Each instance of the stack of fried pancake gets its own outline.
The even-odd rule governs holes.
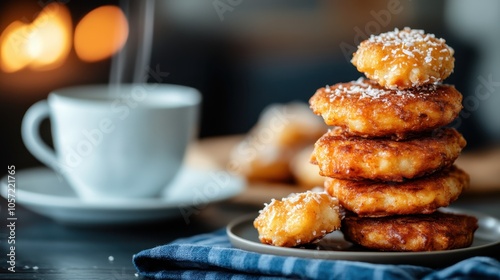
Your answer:
[[[341,206],[347,210],[341,229],[347,239],[367,248],[386,251],[423,251],[444,250],[471,246],[478,219],[469,216],[437,211],[441,207],[445,207],[458,198],[469,183],[469,176],[453,164],[467,142],[457,130],[447,127],[458,115],[461,109],[462,95],[451,85],[441,84],[453,70],[454,64],[453,51],[443,40],[422,31],[406,28],[373,36],[361,43],[351,62],[367,77],[318,89],[310,101],[311,109],[317,114],[322,116],[326,124],[333,127],[316,142],[310,162],[319,165],[320,175],[325,176],[325,189],[332,196],[337,197]]]

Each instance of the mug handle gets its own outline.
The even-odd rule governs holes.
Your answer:
[[[21,128],[22,138],[25,145],[32,155],[49,167],[57,171],[59,166],[56,155],[54,150],[49,147],[42,139],[39,133],[39,128],[42,121],[50,116],[50,109],[47,100],[43,100],[34,104],[28,109],[23,118]]]

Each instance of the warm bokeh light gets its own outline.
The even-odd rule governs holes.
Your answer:
[[[126,17],[123,13],[117,6],[108,5],[102,6],[93,10],[83,17],[81,21],[77,25],[75,31],[74,42],[75,50],[79,58],[85,61],[90,62],[98,61],[109,57],[122,48],[126,41],[128,36],[128,25]]]
[[[1,50],[0,48],[1,63],[1,67],[3,71],[8,72],[14,72],[19,70],[25,67],[29,64],[31,60],[29,56],[25,50],[26,48],[26,39],[23,39],[28,32],[28,25],[25,24],[19,21],[16,21],[12,23],[5,29],[0,38]]]
[[[1,61],[0,65],[2,70],[9,73],[18,71],[26,67],[36,70],[48,70],[53,69],[59,66],[64,62],[70,51],[71,47],[72,23],[70,14],[67,8],[63,5],[56,3],[51,3],[44,8],[31,24],[27,24],[17,21],[10,24],[4,31],[0,37],[0,53]]]

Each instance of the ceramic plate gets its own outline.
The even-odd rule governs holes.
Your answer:
[[[205,207],[207,204],[227,199],[237,195],[243,191],[246,183],[243,179],[223,171],[207,171],[183,167],[178,175],[170,185],[166,187],[159,197],[143,199],[127,199],[108,202],[98,201],[85,201],[81,200],[63,178],[48,168],[36,168],[16,171],[16,190],[15,195],[16,203],[35,212],[66,224],[117,224],[147,222],[181,216],[187,220],[192,218],[188,215],[198,208]],[[7,198],[7,177],[3,177],[1,183],[2,196]]]
[[[226,231],[233,246],[242,249],[259,253],[310,258],[338,260],[360,261],[364,262],[394,264],[406,264],[421,265],[435,267],[447,266],[469,257],[481,255],[492,255],[497,254],[500,249],[500,220],[480,213],[451,208],[441,210],[443,211],[461,213],[474,216],[478,219],[479,228],[475,232],[473,244],[467,248],[442,251],[424,252],[386,252],[370,251],[354,245],[344,240],[342,233],[338,231],[328,235],[315,245],[308,248],[304,247],[298,248],[288,248],[278,247],[260,243],[257,230],[253,226],[253,221],[256,215],[242,217],[229,224]]]

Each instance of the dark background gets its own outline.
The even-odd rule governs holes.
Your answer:
[[[155,11],[154,40],[150,66],[170,74],[161,82],[193,86],[201,91],[204,99],[202,108],[200,138],[247,132],[255,123],[263,107],[273,103],[284,103],[297,100],[306,102],[316,89],[325,85],[357,79],[360,75],[348,60],[352,52],[342,51],[342,46],[353,46],[371,34],[408,26],[421,29],[446,39],[448,44],[455,49],[455,71],[445,83],[455,84],[465,97],[473,95],[480,75],[485,78],[492,74],[494,82],[499,80],[498,71],[481,68],[481,61],[488,60],[490,40],[500,37],[498,24],[487,22],[480,9],[468,11],[463,1],[412,1],[408,0],[358,1],[299,1],[227,0],[213,1],[179,0],[175,1],[157,1]],[[1,166],[16,165],[17,170],[40,164],[25,148],[20,135],[20,127],[23,114],[34,102],[46,98],[51,90],[67,86],[92,83],[108,83],[110,59],[93,63],[80,62],[73,49],[64,65],[56,69],[45,71],[24,70],[14,73],[0,72],[0,131]],[[500,114],[480,117],[478,113],[490,100],[466,107],[468,113],[458,128],[468,140],[467,151],[488,147],[498,144],[500,128],[484,122],[500,118]],[[42,8],[45,1],[0,1],[0,32],[14,20],[30,21]],[[121,4],[117,1],[64,1],[71,12],[74,26],[88,11],[105,4]],[[219,3],[235,4],[219,16],[216,8]],[[390,7],[398,7],[398,13],[385,18],[379,16]],[[487,11],[491,1],[474,1],[475,5]],[[42,134],[50,141],[50,127],[47,122],[42,128]],[[467,34],[488,33],[484,42]],[[461,25],[471,26],[467,33],[461,31]],[[473,14],[469,17],[461,17],[464,12]],[[497,4],[493,13],[500,13]],[[130,25],[132,33],[136,28]]]

